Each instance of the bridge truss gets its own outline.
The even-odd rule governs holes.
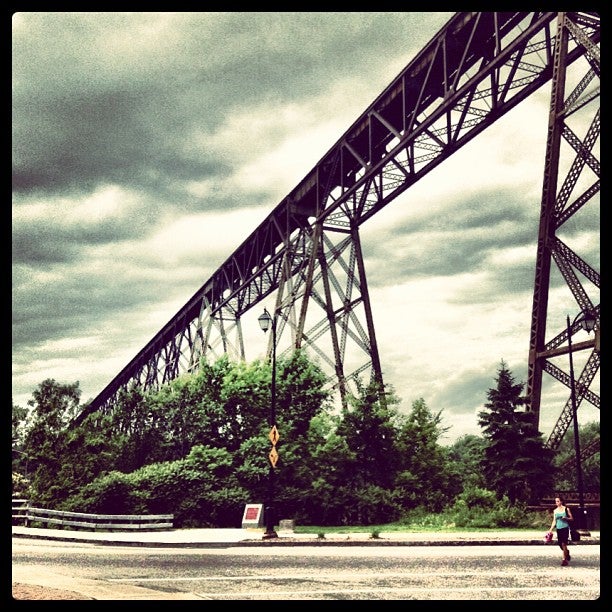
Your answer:
[[[574,350],[591,348],[591,356],[576,383],[578,401],[586,400],[599,406],[599,397],[588,389],[599,364],[599,305],[583,286],[577,272],[599,290],[599,273],[559,238],[556,232],[586,205],[599,202],[599,61],[600,19],[597,13],[517,12],[456,13],[329,150],[318,163],[155,336],[84,409],[75,422],[95,411],[111,411],[121,391],[136,387],[153,391],[184,373],[196,371],[201,362],[226,354],[233,359],[246,358],[241,321],[246,312],[271,295],[274,299],[278,350],[304,349],[318,357],[344,405],[358,378],[383,382],[360,236],[362,224],[548,81],[553,82],[538,243],[528,371],[527,408],[539,419],[543,372],[569,387],[569,377],[551,358],[563,353],[564,331],[545,341],[551,268],[554,260],[580,308],[591,307],[598,311],[597,339],[575,344]],[[570,414],[567,403],[548,443],[557,445],[569,423]],[[594,114],[583,139],[569,126],[569,119],[579,115],[583,124],[585,111]],[[583,71],[570,95],[564,95],[569,69]],[[574,161],[562,165],[561,139],[568,142]],[[586,170],[596,177],[575,197],[574,192]]]

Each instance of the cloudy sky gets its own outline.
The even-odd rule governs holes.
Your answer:
[[[83,402],[94,398],[184,304],[317,162],[384,88],[449,19],[452,13],[375,13],[154,13],[20,13],[13,15],[12,395],[14,403],[25,407],[34,389],[48,377],[62,383],[79,382]],[[363,225],[362,238],[384,378],[401,397],[404,410],[421,396],[435,413],[441,410],[449,442],[466,433],[481,434],[476,421],[503,358],[518,381],[526,381],[536,248],[550,90],[545,86]],[[569,394],[551,389],[542,408],[541,431],[551,431]],[[555,299],[566,290],[561,282],[551,290],[549,313],[560,331],[574,306]],[[573,229],[583,249],[598,259],[598,223]],[[266,346],[255,323],[245,330],[248,360],[262,357]],[[582,420],[599,420],[599,412],[585,406]]]

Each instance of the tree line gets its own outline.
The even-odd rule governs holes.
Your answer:
[[[555,469],[571,456],[572,448],[565,444],[556,453],[547,447],[530,414],[521,409],[523,383],[517,383],[502,360],[477,420],[483,435],[465,435],[450,446],[440,444],[445,431],[441,412],[434,413],[420,397],[406,413],[399,410],[400,401],[389,387],[381,389],[375,384],[360,384],[345,408],[336,409],[325,387],[326,378],[321,369],[300,350],[277,361],[276,414],[279,459],[274,472],[274,504],[277,519],[290,518],[303,525],[375,525],[408,520],[416,515],[454,510],[456,516],[469,513],[473,525],[478,508],[498,509],[499,526],[520,524],[525,508],[556,490],[573,489],[570,471]],[[269,424],[271,369],[269,361],[233,362],[225,356],[211,364],[203,362],[197,373],[181,376],[153,392],[136,387],[122,391],[113,410],[93,412],[75,426],[75,417],[81,412],[79,383],[61,384],[49,378],[37,387],[26,409],[12,404],[13,493],[27,497],[33,504],[50,509],[115,514],[173,513],[176,527],[239,527],[245,503],[266,503],[269,481]],[[599,491],[599,454],[583,467],[585,487]],[[592,423],[580,431],[586,442],[599,434],[599,423]]]

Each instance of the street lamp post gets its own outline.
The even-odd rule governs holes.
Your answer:
[[[584,506],[584,493],[579,434],[575,385],[575,379],[573,362],[572,329],[576,322],[579,322],[581,327],[590,333],[594,328],[596,320],[594,314],[587,310],[582,310],[575,318],[572,323],[568,314],[567,319],[568,348],[570,377],[570,391],[573,421],[575,458],[576,458],[577,482],[579,501],[579,505],[578,514],[576,518],[576,529],[586,530],[586,510]]]
[[[271,397],[269,419],[270,430],[269,437],[272,444],[272,449],[269,454],[268,493],[268,498],[264,508],[265,530],[263,535],[263,539],[277,538],[278,536],[274,528],[275,517],[274,504],[274,490],[275,468],[278,456],[275,446],[278,440],[278,432],[276,426],[276,325],[276,319],[271,317],[268,311],[264,308],[263,314],[258,317],[259,324],[264,333],[271,328],[272,334],[272,365],[271,388]]]

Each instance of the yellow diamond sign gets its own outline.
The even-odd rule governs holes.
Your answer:
[[[274,425],[270,431],[269,435],[269,439],[274,447],[277,443],[279,439],[279,433],[276,427],[276,425]]]
[[[269,459],[271,464],[273,468],[276,466],[279,456],[277,451],[275,447],[273,447],[269,454]]]

